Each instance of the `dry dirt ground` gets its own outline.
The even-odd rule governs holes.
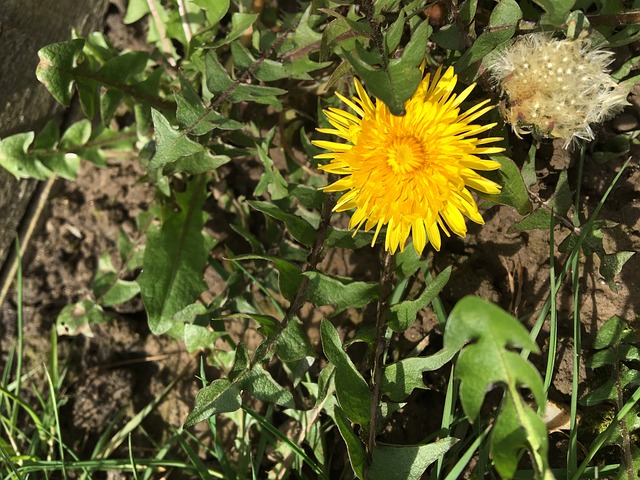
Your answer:
[[[169,426],[180,427],[191,407],[197,389],[198,357],[188,355],[179,341],[150,335],[141,302],[132,302],[115,312],[111,321],[93,326],[94,337],[60,337],[60,363],[68,367],[65,395],[68,400],[60,409],[66,440],[81,458],[89,453],[101,433],[120,411],[124,412],[120,425],[158,395],[174,378],[181,378],[177,386],[143,425],[150,434],[169,435]],[[136,184],[140,171],[135,158],[110,159],[108,168],[99,169],[85,162],[76,182],[60,182],[51,200],[41,228],[24,262],[24,297],[27,368],[37,370],[32,384],[42,389],[43,363],[47,361],[50,333],[61,307],[86,298],[101,252],[115,252],[118,229],[133,232],[135,215],[153,201],[153,191],[144,184]],[[530,328],[549,291],[549,248],[547,231],[507,233],[509,226],[521,218],[511,207],[494,207],[485,212],[486,226],[471,226],[467,238],[444,241],[441,253],[428,253],[437,272],[453,264],[452,278],[441,297],[448,310],[463,296],[471,293],[495,302],[517,315]],[[636,327],[640,327],[640,254],[632,257],[615,280],[619,291],[614,294],[599,275],[597,258],[582,256],[580,308],[585,349],[591,344],[596,331],[611,315],[618,315]],[[619,224],[606,230],[604,245],[608,252],[640,250],[640,173],[638,151],[632,151],[633,158],[599,217]],[[425,378],[433,388],[413,395],[410,410],[397,413],[386,427],[385,440],[410,443],[439,428],[445,377],[437,372]],[[568,404],[571,393],[572,357],[572,301],[570,288],[564,287],[559,297],[559,361],[550,399],[561,405]],[[582,220],[591,212],[628,155],[599,166],[587,158],[582,192],[584,196]],[[550,143],[544,145],[536,164],[539,177],[539,196],[549,198],[562,168],[573,165],[575,157]],[[328,273],[354,274],[363,280],[377,277],[376,257],[365,249],[351,256],[341,250],[330,253],[323,264]],[[442,342],[434,315],[428,308],[398,342],[408,349],[422,342],[434,351]],[[0,313],[1,364],[16,338],[16,296],[5,301]],[[317,344],[316,311],[306,308],[311,339]],[[232,190],[237,182],[232,168],[222,169],[222,179]],[[582,388],[588,389],[594,374],[581,366]],[[544,368],[545,330],[537,340],[544,353],[533,360]],[[251,192],[259,176],[242,180],[242,188]],[[638,110],[634,105],[625,111],[638,126]],[[223,238],[229,225],[213,225],[214,232]],[[556,227],[556,244],[568,234],[564,227]],[[620,127],[618,118],[604,128],[604,135]],[[575,168],[569,170],[570,185],[575,191]],[[525,157],[516,153],[513,158],[520,165]],[[566,256],[557,253],[555,261],[562,262]]]

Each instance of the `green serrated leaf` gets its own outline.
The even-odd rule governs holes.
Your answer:
[[[411,276],[421,267],[426,267],[427,262],[421,255],[416,252],[414,248],[405,248],[404,252],[397,252],[395,255],[395,266],[397,275],[403,279],[409,278]]]
[[[311,186],[300,184],[288,183],[288,195],[294,197],[299,200],[302,205],[308,209],[320,209],[325,199],[325,193]]]
[[[237,410],[241,407],[240,387],[235,383],[230,382],[225,379],[219,379],[200,390],[196,396],[194,409],[188,416],[185,422],[185,427],[192,426],[211,417],[220,413],[233,412]]]
[[[46,150],[54,150],[58,144],[60,135],[60,126],[56,120],[49,120],[43,129],[36,134],[33,144],[33,149]]]
[[[475,342],[464,348],[457,362],[457,374],[462,383],[460,393],[461,401],[464,411],[471,419],[475,419],[479,413],[486,391],[497,383],[505,383],[514,387],[525,386],[530,389],[539,405],[544,404],[543,384],[537,371],[527,360],[505,347],[515,347],[524,348],[534,352],[539,352],[537,345],[531,340],[527,331],[515,318],[497,306],[477,297],[467,296],[458,302],[452,311],[447,321],[444,338],[444,347],[448,349],[462,348],[467,342]]]
[[[124,94],[122,91],[113,89],[114,90],[109,90],[102,94],[99,99],[100,109],[100,117],[103,125],[108,126],[110,123],[117,109],[124,98]]]
[[[335,367],[335,377],[336,393],[340,406],[350,420],[366,427],[370,422],[370,391],[366,382],[344,350],[337,331],[333,325],[328,320],[322,319],[320,330],[323,349],[326,356]]]
[[[416,357],[404,359],[395,363],[385,366],[382,375],[382,392],[395,402],[402,402],[412,393],[414,389],[426,389],[422,379],[422,374],[427,371],[434,371],[439,369],[451,360],[457,352],[457,350],[440,350],[442,351],[428,357]]]
[[[480,197],[491,202],[512,206],[517,209],[519,215],[525,215],[531,212],[532,208],[527,188],[524,182],[522,174],[515,163],[509,158],[503,155],[498,154],[490,156],[491,159],[500,163],[500,169],[495,171],[483,172],[483,176],[497,183],[502,186],[501,192],[496,195],[489,195],[482,192],[477,192]]]
[[[207,89],[214,94],[220,94],[228,90],[232,86],[233,82],[224,68],[219,62],[218,58],[214,50],[210,50],[204,57],[205,75]]]
[[[36,70],[36,77],[49,91],[56,100],[63,105],[68,107],[71,100],[75,78],[74,71],[80,58],[85,41],[81,39],[75,39],[70,41],[48,45],[41,49],[38,53],[40,60]]]
[[[448,318],[444,338],[444,348],[463,348],[456,363],[456,375],[460,382],[460,399],[464,411],[472,422],[477,418],[486,393],[497,384],[505,386],[505,399],[503,408],[498,414],[496,422],[500,429],[492,434],[492,453],[496,467],[502,476],[510,478],[520,456],[513,453],[525,447],[531,452],[536,474],[542,477],[548,469],[547,458],[548,441],[544,424],[540,418],[521,397],[518,388],[523,387],[530,389],[539,408],[543,409],[545,404],[543,382],[537,369],[523,357],[510,349],[518,347],[537,353],[539,348],[531,339],[526,329],[512,316],[497,306],[477,297],[467,296],[458,302]],[[508,450],[498,451],[506,442],[510,442]]]
[[[153,169],[159,169],[169,163],[174,162],[182,157],[186,157],[200,153],[206,153],[203,146],[189,139],[184,131],[176,130],[172,128],[168,120],[159,111],[152,109],[152,115],[155,132],[156,144],[156,151],[148,166]]]
[[[339,313],[348,307],[359,308],[369,304],[379,296],[380,287],[379,283],[362,282],[333,277],[318,272],[308,271],[301,274],[309,278],[308,295],[307,300],[317,305],[335,305],[335,314]]]
[[[249,101],[261,104],[270,105],[278,109],[282,108],[282,104],[276,97],[287,93],[286,90],[274,87],[256,85],[238,84],[229,96],[229,100],[235,103]]]
[[[166,332],[174,324],[173,315],[186,306],[192,304],[206,288],[203,278],[204,267],[214,243],[212,238],[202,232],[205,219],[202,212],[205,195],[203,182],[201,178],[190,184],[186,192],[175,195],[180,207],[179,211],[167,210],[161,226],[149,227],[143,265],[143,270],[137,280],[148,316],[149,325],[152,332],[159,334]]]
[[[91,137],[92,130],[90,120],[84,119],[73,124],[65,131],[60,141],[60,148],[67,149],[83,145],[87,143]]]
[[[428,305],[440,292],[448,282],[451,274],[451,267],[448,267],[440,273],[434,281],[427,285],[417,299],[405,301],[390,307],[389,318],[389,326],[394,332],[401,333],[406,330],[413,324],[417,317],[417,313]]]
[[[373,460],[368,472],[368,478],[372,480],[387,480],[393,478],[407,480],[419,480],[428,466],[444,456],[453,445],[458,442],[458,438],[444,438],[434,443],[418,445],[388,445],[378,443],[373,452]]]

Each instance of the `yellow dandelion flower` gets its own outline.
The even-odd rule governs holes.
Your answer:
[[[334,128],[318,128],[319,132],[334,135],[348,141],[344,143],[321,140],[312,141],[317,146],[331,151],[315,157],[331,161],[318,168],[344,177],[322,189],[331,192],[346,191],[337,202],[334,212],[354,210],[349,225],[351,229],[368,231],[375,227],[374,244],[383,226],[387,225],[385,249],[393,254],[399,248],[402,252],[410,234],[416,252],[421,253],[429,241],[437,251],[441,246],[440,228],[448,237],[450,231],[463,238],[467,233],[464,216],[479,224],[484,223],[469,188],[492,195],[500,192],[500,186],[475,172],[499,169],[500,163],[483,159],[478,155],[498,153],[505,149],[486,145],[502,139],[497,137],[477,139],[477,135],[490,129],[497,124],[480,125],[472,123],[492,108],[486,100],[461,113],[460,106],[476,85],[471,85],[458,95],[452,93],[458,79],[450,66],[443,74],[440,67],[433,77],[427,74],[412,97],[405,104],[406,115],[393,116],[384,102],[371,100],[359,81],[355,79],[356,97],[351,100],[335,93],[355,114],[336,108],[323,111]]]

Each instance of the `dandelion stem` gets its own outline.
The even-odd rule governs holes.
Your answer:
[[[370,462],[372,457],[375,444],[377,422],[379,406],[380,388],[382,371],[383,355],[385,348],[387,327],[386,320],[390,297],[392,292],[395,264],[393,254],[385,252],[382,269],[381,280],[381,291],[376,318],[376,327],[375,348],[373,360],[372,375],[372,386],[370,417],[370,424],[367,448]]]

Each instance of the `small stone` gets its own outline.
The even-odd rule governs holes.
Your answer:
[[[629,113],[622,113],[612,120],[612,127],[619,133],[623,133],[635,130],[640,127],[640,122],[637,117]]]

